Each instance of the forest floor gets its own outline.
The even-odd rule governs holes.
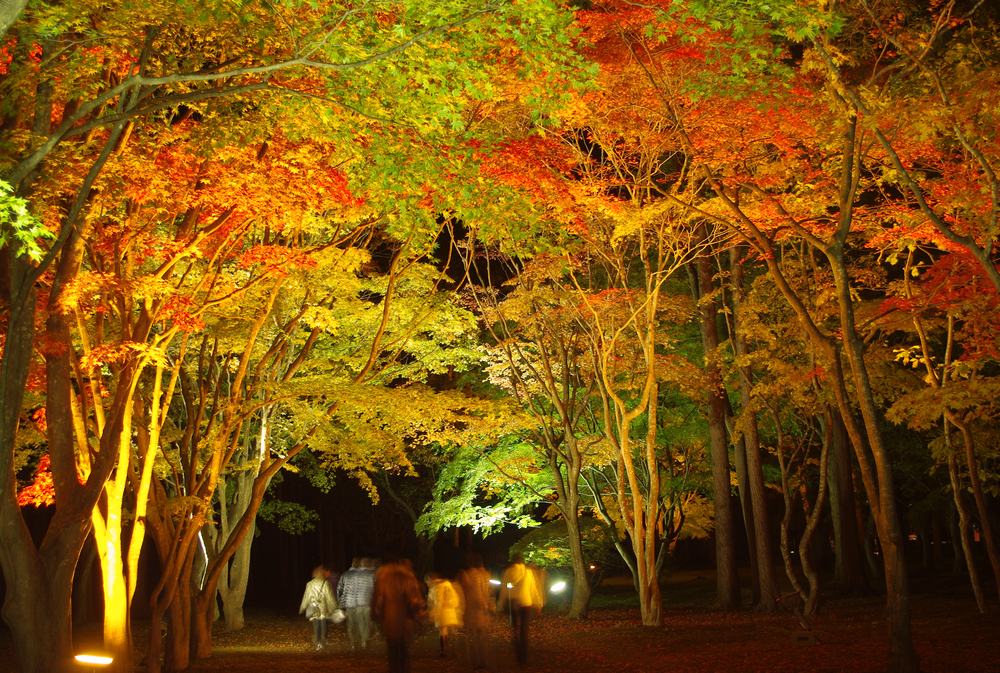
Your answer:
[[[746,610],[726,614],[710,609],[711,585],[703,576],[671,586],[662,628],[642,628],[637,609],[621,606],[631,602],[630,589],[607,589],[598,595],[589,620],[576,622],[548,612],[532,623],[529,665],[520,669],[515,663],[505,622],[498,616],[490,638],[492,672],[523,671],[548,673],[885,673],[888,661],[887,632],[880,597],[839,599],[826,602],[807,633],[792,612],[761,614]],[[217,634],[215,656],[194,666],[191,673],[269,673],[273,671],[359,673],[386,671],[384,642],[377,638],[365,652],[351,652],[343,626],[332,627],[329,648],[319,653],[309,650],[310,629],[304,618],[251,616],[244,631]],[[956,598],[950,587],[937,587],[913,596],[913,634],[924,673],[1000,673],[1000,614],[978,615],[970,599]],[[450,655],[440,659],[436,634],[428,628],[416,640],[412,649],[412,673],[468,673],[464,638],[456,638]]]
[[[547,612],[532,623],[529,665],[521,668],[515,664],[504,619],[496,618],[490,638],[491,672],[521,671],[548,673],[882,673],[887,670],[887,631],[879,597],[833,599],[823,604],[809,632],[792,613],[761,614],[746,610],[726,613],[710,610],[711,585],[702,576],[670,586],[662,628],[643,628],[627,588],[606,588],[596,596],[594,609],[587,621],[573,621]],[[251,612],[242,631],[216,633],[213,657],[196,663],[190,673],[328,673],[380,673],[386,670],[384,642],[377,636],[365,651],[351,652],[343,625],[331,627],[329,647],[323,652],[311,651],[309,623],[300,617]],[[979,616],[972,601],[957,587],[935,587],[913,596],[913,634],[924,673],[1000,673],[1000,612]],[[468,673],[464,637],[458,635],[447,658],[439,658],[436,634],[428,627],[416,640],[412,649],[412,673]],[[12,670],[9,634],[0,631],[0,671]]]

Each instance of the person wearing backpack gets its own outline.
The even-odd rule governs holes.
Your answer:
[[[322,566],[318,566],[313,570],[312,578],[306,585],[300,607],[299,613],[304,614],[313,625],[313,645],[316,651],[322,651],[326,645],[327,621],[335,619],[338,606],[326,577],[326,569]]]

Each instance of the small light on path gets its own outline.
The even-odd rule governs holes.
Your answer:
[[[112,657],[103,654],[87,653],[82,653],[74,656],[74,659],[77,664],[85,665],[93,673],[109,665],[114,661]]]

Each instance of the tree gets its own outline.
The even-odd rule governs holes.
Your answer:
[[[389,108],[397,111],[400,124],[427,135],[459,125],[467,98],[483,94],[477,85],[488,77],[486,70],[463,66],[493,51],[506,35],[514,36],[505,64],[548,60],[547,39],[566,40],[557,28],[566,22],[553,6],[438,6],[433,14],[420,7],[403,7],[398,15],[359,15],[327,4],[302,13],[297,6],[246,8],[244,16],[231,16],[227,6],[152,4],[139,8],[131,6],[46,6],[25,13],[17,25],[18,55],[1,86],[19,95],[5,96],[5,130],[19,130],[13,153],[4,159],[6,179],[23,195],[32,196],[37,175],[61,175],[66,182],[58,197],[67,199],[65,213],[53,208],[48,224],[57,236],[37,265],[4,251],[7,276],[5,291],[9,339],[4,346],[2,437],[5,457],[14,443],[34,334],[35,282],[51,269],[74,267],[71,239],[90,208],[94,185],[111,155],[130,138],[135,120],[179,112],[189,114],[205,101],[226,99],[243,101],[288,100],[292,108],[318,102],[328,114],[366,123],[386,123]],[[69,616],[69,580],[87,528],[87,517],[114,465],[110,450],[95,467],[76,504],[60,494],[76,492],[72,452],[53,458],[60,517],[53,531],[70,531],[60,549],[46,545],[46,555],[59,570],[47,576],[22,523],[15,502],[10,460],[4,459],[5,483],[1,515],[13,537],[4,540],[3,573],[25,592],[7,594],[7,609],[26,670],[51,670],[69,651],[68,616],[40,624],[28,614],[25,607],[50,593],[56,593],[50,614]],[[451,44],[461,44],[470,60],[455,61],[439,58]],[[527,33],[513,30],[522,17],[529,17],[538,30]],[[486,17],[515,11],[493,27]],[[468,83],[468,90],[454,91],[448,86],[457,79]],[[41,49],[26,48],[38,34]],[[344,136],[355,138],[355,130],[344,124]],[[410,87],[415,78],[423,84],[417,93]],[[128,406],[124,392],[117,403],[123,409]],[[43,651],[34,643],[57,643]],[[78,171],[62,171],[63,160]],[[435,66],[446,70],[447,77],[434,72]],[[222,49],[205,49],[205,44],[222,45]],[[59,631],[51,637],[40,637],[52,629]],[[38,111],[33,120],[25,111]]]

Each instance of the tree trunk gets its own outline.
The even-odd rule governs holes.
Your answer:
[[[212,653],[212,624],[215,607],[215,588],[210,592],[203,590],[194,593],[192,602],[191,613],[191,656],[194,660],[208,658]]]
[[[764,480],[758,427],[756,414],[751,412],[744,424],[744,432],[748,479],[754,520],[754,546],[750,551],[752,557],[756,559],[759,577],[759,601],[756,608],[769,613],[777,609],[777,589],[773,565],[774,554],[770,529],[770,519],[766,499],[767,492]],[[735,326],[733,337],[734,351],[739,358],[744,358],[750,353],[741,329],[744,288],[743,265],[740,250],[735,246],[730,250],[732,275],[734,320]],[[744,410],[752,409],[751,391],[753,378],[752,369],[748,366],[739,366],[739,395]]]
[[[575,506],[571,509],[567,509],[564,516],[573,572],[573,593],[568,614],[570,618],[581,619],[586,617],[589,607],[591,590],[586,561],[583,552],[578,511],[578,507]]]
[[[856,515],[849,442],[839,411],[831,409],[833,435],[830,454],[828,479],[829,483],[831,520],[833,525],[835,557],[834,561],[835,581],[842,592],[854,594],[864,593],[866,589],[865,575]]]
[[[819,593],[819,576],[812,562],[811,543],[814,537],[825,503],[827,488],[827,469],[830,446],[833,442],[833,418],[835,414],[828,412],[825,417],[825,427],[820,459],[818,480],[819,484],[816,499],[808,515],[805,529],[799,543],[799,556],[803,571],[809,585],[808,593],[803,610],[804,616],[809,617],[815,613],[818,605]]]
[[[241,542],[232,560],[225,569],[219,583],[219,594],[222,604],[222,612],[226,630],[238,630],[243,628],[245,624],[243,607],[248,584],[251,555],[251,550],[254,538],[254,526],[250,532]]]
[[[14,467],[14,449],[29,366],[33,354],[36,293],[30,279],[30,269],[23,259],[14,258],[10,247],[0,252],[4,272],[3,293],[8,312],[7,330],[0,369],[0,481],[0,563],[6,586],[2,615],[12,634],[16,661],[22,673],[43,673],[64,668],[69,656],[69,634],[56,633],[64,615],[59,614],[55,623],[38,604],[47,605],[49,589],[40,558],[17,503]]]
[[[751,500],[746,455],[746,440],[742,436],[734,444],[734,463],[737,479],[740,505],[746,536],[751,575],[751,601],[754,606],[760,606],[761,599],[760,577],[755,542],[756,532]]]
[[[965,463],[969,473],[969,479],[978,516],[984,545],[993,573],[997,591],[1000,595],[1000,558],[992,528],[989,511],[982,485],[980,476],[973,435],[967,423],[957,423],[953,422],[959,430],[963,441]]]
[[[21,673],[72,670],[72,590],[75,571],[83,545],[89,533],[89,516],[98,491],[95,485],[106,473],[105,465],[97,464],[87,485],[82,488],[77,481],[71,434],[66,434],[61,415],[49,419],[51,438],[49,448],[58,507],[39,547],[35,545],[16,500],[16,483],[13,465],[15,441],[21,412],[25,384],[34,345],[36,298],[31,268],[25,260],[11,257],[9,248],[0,252],[0,287],[7,312],[7,334],[0,363],[0,566],[7,586],[1,615],[12,632],[16,660]]]
[[[168,621],[164,667],[168,673],[175,673],[186,670],[190,665],[192,648],[192,589],[190,585],[190,560],[176,590],[175,598],[168,610]]]
[[[959,548],[963,553],[971,586],[978,609],[981,614],[986,614],[986,604],[981,583],[970,546],[968,531],[969,531],[969,519],[967,511],[961,497],[962,490],[960,482],[956,457],[951,453],[948,459],[948,470],[954,504],[958,514],[958,524],[957,533],[959,539],[957,543],[953,539],[953,545],[956,549],[956,560]]]
[[[826,251],[833,275],[838,298],[844,344],[850,365],[854,387],[874,468],[870,485],[866,483],[882,550],[887,598],[887,614],[890,639],[890,672],[895,673],[916,673],[919,669],[918,658],[913,646],[909,600],[909,590],[904,557],[903,536],[897,509],[895,487],[890,455],[884,444],[879,423],[879,415],[864,358],[864,345],[857,332],[850,283],[841,248],[838,244]],[[851,439],[860,462],[863,456],[867,464],[867,455],[863,454],[865,445],[859,434]],[[850,412],[847,398],[839,390],[838,399],[842,416]],[[849,436],[853,428],[847,427]]]
[[[731,495],[729,457],[725,425],[726,408],[725,393],[717,353],[719,338],[717,323],[718,302],[710,298],[714,292],[712,257],[704,256],[697,261],[697,283],[696,292],[699,298],[702,338],[705,355],[706,377],[709,383],[707,411],[712,468],[715,515],[715,539],[717,582],[717,603],[723,609],[732,609],[740,604],[739,587],[734,545],[734,528]]]

